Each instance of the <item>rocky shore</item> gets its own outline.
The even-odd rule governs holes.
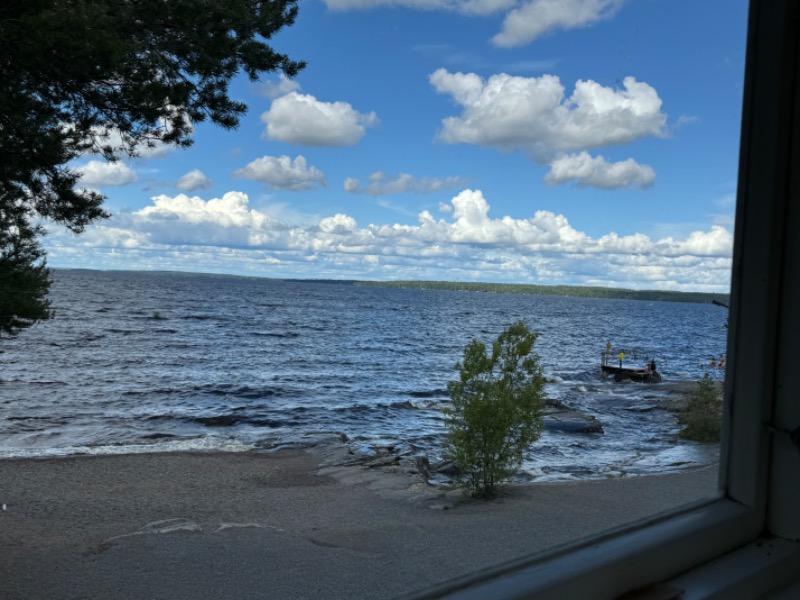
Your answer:
[[[404,473],[417,477],[419,482],[447,487],[458,473],[454,464],[444,461],[433,461],[418,452],[414,447],[405,445],[368,444],[350,445],[346,442],[332,460],[331,467],[358,467],[368,470],[380,469]],[[575,409],[558,400],[546,398],[543,417],[545,430],[580,435],[605,435],[603,424],[597,417]],[[687,398],[697,390],[698,383],[694,381],[665,381],[657,384],[645,384],[635,383],[619,385],[652,386],[653,392],[644,391],[645,406],[640,410],[645,411],[655,410],[679,413],[685,410]],[[343,435],[341,441],[350,442]],[[718,382],[721,391],[722,382]]]

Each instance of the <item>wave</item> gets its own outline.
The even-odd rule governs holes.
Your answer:
[[[229,383],[212,383],[186,386],[182,388],[179,383],[174,387],[167,387],[149,388],[145,383],[141,387],[119,391],[118,396],[126,398],[143,398],[157,403],[169,398],[171,402],[182,401],[197,403],[202,403],[204,399],[223,398],[228,401],[235,400],[247,401],[248,407],[253,409],[253,401],[279,397],[287,398],[297,394],[290,390],[280,387],[265,387],[233,384]]]
[[[432,400],[413,401],[409,400],[394,401],[396,402],[368,404],[357,404],[345,406],[341,406],[333,408],[333,412],[338,413],[363,413],[410,410],[436,410],[441,408],[445,403]]]
[[[167,423],[172,422],[196,424],[211,428],[220,428],[241,425],[272,428],[271,429],[298,425],[299,421],[290,419],[282,420],[255,415],[251,416],[235,412],[241,409],[234,409],[233,413],[228,413],[205,415],[193,415],[165,414],[153,415],[143,418],[147,422],[162,422]],[[171,434],[159,434],[163,435],[173,435]]]
[[[257,337],[283,338],[295,338],[300,337],[301,334],[294,332],[289,331],[285,332],[254,332],[247,334]]]
[[[167,439],[150,443],[129,443],[88,445],[79,445],[56,447],[0,447],[0,458],[53,457],[79,455],[102,455],[135,454],[167,452],[204,451],[244,452],[256,449],[256,445],[243,442],[232,438],[203,435],[186,438]]]
[[[42,381],[37,381],[26,381],[25,384],[27,385],[40,386],[64,386],[68,385],[67,382],[61,381],[52,381],[48,380]],[[5,383],[19,383],[23,381],[17,378],[18,379],[12,379],[6,380],[0,379],[0,384]]]
[[[428,398],[445,397],[449,398],[449,391],[444,388],[438,388],[440,389],[413,391],[409,392],[409,396],[416,398]]]
[[[594,383],[603,379],[603,372],[597,367],[590,370],[570,371],[563,371],[555,372],[547,376],[548,383],[563,383],[567,382],[574,383]]]

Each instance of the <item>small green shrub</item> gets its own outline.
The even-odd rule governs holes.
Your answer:
[[[455,366],[460,372],[459,380],[449,382],[448,387],[453,407],[445,411],[448,431],[444,445],[445,456],[455,464],[460,472],[457,478],[464,491],[475,497],[490,498],[494,496],[496,484],[508,479],[518,472],[525,449],[540,437],[543,426],[543,374],[536,355],[531,353],[538,334],[531,332],[524,322],[519,321],[500,334],[487,353],[486,345],[474,339],[464,348],[463,361]]]
[[[685,410],[678,415],[679,424],[684,425],[684,429],[678,434],[681,438],[710,443],[720,441],[722,422],[722,398],[717,383],[706,373],[703,379],[698,382],[698,389],[688,397]]]

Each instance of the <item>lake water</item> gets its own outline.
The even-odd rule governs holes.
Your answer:
[[[725,350],[727,311],[713,305],[384,288],[201,275],[125,272],[55,271],[51,297],[57,316],[22,333],[16,340],[0,339],[0,457],[201,449],[234,450],[307,442],[326,432],[344,433],[355,450],[390,445],[438,460],[445,428],[441,410],[448,401],[447,382],[457,377],[455,365],[472,337],[490,343],[506,326],[522,318],[540,335],[535,346],[549,380],[546,395],[600,419],[604,434],[584,434],[548,430],[531,449],[521,477],[536,480],[562,480],[656,473],[716,462],[718,448],[675,439],[678,428],[673,414],[661,408],[667,386],[617,383],[600,374],[600,352],[609,340],[616,346],[645,348],[655,357],[664,380],[696,380],[704,375],[703,362]]]

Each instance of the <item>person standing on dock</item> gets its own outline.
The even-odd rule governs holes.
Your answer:
[[[621,369],[623,364],[624,358],[624,351],[621,351],[619,354],[619,365]]]

